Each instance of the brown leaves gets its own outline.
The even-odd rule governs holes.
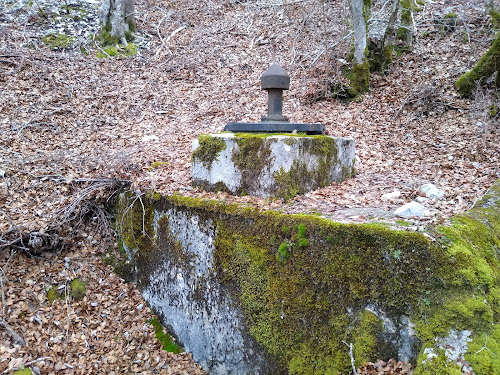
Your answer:
[[[69,374],[102,372],[110,373],[131,372],[170,374],[173,369],[193,368],[192,375],[205,373],[185,354],[175,355],[163,351],[155,336],[153,327],[145,322],[152,314],[137,290],[133,285],[126,284],[107,267],[102,264],[98,253],[87,247],[76,247],[71,251],[59,257],[33,259],[20,254],[14,256],[7,268],[5,282],[7,321],[25,340],[26,346],[15,345],[0,327],[0,372],[22,367],[29,363],[31,367],[36,366],[43,373]],[[47,298],[47,290],[53,285],[65,285],[76,276],[86,282],[87,293],[81,302],[57,299],[51,304]]]
[[[413,375],[412,365],[407,362],[398,361],[397,363],[395,359],[391,359],[386,362],[379,360],[375,363],[369,362],[357,369],[358,375]]]

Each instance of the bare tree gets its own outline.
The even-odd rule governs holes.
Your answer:
[[[103,31],[108,33],[119,41],[124,45],[127,45],[129,41],[133,40],[135,36],[136,27],[134,15],[135,11],[135,0],[104,0],[99,10],[99,18],[103,27]]]

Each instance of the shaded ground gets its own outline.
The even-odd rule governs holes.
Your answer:
[[[499,117],[489,117],[488,108],[497,101],[490,86],[478,90],[472,99],[458,98],[452,83],[482,56],[494,34],[477,1],[447,1],[447,10],[440,4],[428,4],[416,16],[418,32],[412,52],[396,57],[388,75],[373,75],[370,92],[358,101],[347,104],[332,100],[315,100],[323,94],[328,80],[341,79],[340,71],[349,41],[340,42],[324,54],[324,25],[331,46],[345,34],[345,3],[327,1],[325,14],[319,1],[308,0],[286,5],[271,5],[258,2],[202,1],[160,1],[150,4],[138,0],[138,28],[148,40],[135,58],[95,59],[96,47],[86,36],[96,28],[93,3],[85,3],[86,14],[73,29],[42,17],[35,6],[9,0],[0,16],[0,234],[6,231],[14,224],[26,232],[47,230],[91,180],[109,178],[131,181],[138,195],[152,188],[166,194],[175,193],[234,201],[292,213],[309,212],[344,221],[364,221],[372,216],[394,221],[391,211],[419,195],[418,188],[429,181],[446,190],[446,200],[424,202],[434,215],[414,226],[425,225],[469,208],[500,175]],[[6,319],[32,345],[30,350],[0,346],[2,358],[29,362],[43,355],[53,358],[46,371],[56,371],[56,363],[69,363],[68,374],[80,365],[92,373],[97,362],[103,372],[125,368],[127,349],[146,366],[137,342],[149,312],[136,311],[141,299],[133,288],[118,281],[100,262],[99,255],[110,245],[89,230],[79,228],[73,235],[75,240],[68,253],[49,259],[27,259],[17,253],[7,265],[8,252],[0,264],[5,270]],[[285,202],[201,192],[189,186],[191,142],[200,134],[221,131],[228,121],[259,121],[266,110],[266,95],[260,91],[260,74],[276,59],[291,75],[291,89],[285,96],[284,113],[294,122],[322,122],[330,135],[354,137],[357,143],[356,177],[340,185],[335,184]],[[132,311],[130,325],[116,326],[113,311],[91,315],[111,328],[102,337],[120,337],[108,346],[96,339],[96,354],[114,350],[118,361],[116,367],[85,354],[83,335],[89,340],[97,328],[80,328],[90,310],[83,306],[99,300],[98,294],[115,300],[110,305],[122,311]],[[95,295],[87,296],[87,302],[66,304],[58,301],[50,308],[43,292],[50,285],[69,281],[71,267],[78,267],[77,276],[86,280]],[[83,30],[71,49],[50,51],[39,39],[49,32]],[[148,345],[150,366],[157,365],[155,354],[165,363],[188,360],[161,352],[154,340],[151,326],[147,325],[144,345]],[[448,10],[458,14],[457,28],[445,33],[437,20]],[[381,195],[400,189],[401,197],[387,201]],[[134,345],[122,338],[125,330],[137,336]],[[61,327],[68,318],[72,323],[69,328],[57,327],[52,323],[58,315]],[[67,330],[69,334],[53,345],[50,340]],[[32,293],[38,299],[33,310],[27,302]],[[134,298],[117,299],[123,288]],[[56,350],[58,344],[71,354],[66,358]],[[31,322],[35,315],[50,324]],[[70,258],[70,269],[64,266],[63,256]],[[49,342],[50,352],[39,349]],[[98,284],[102,278],[109,286]],[[81,53],[81,46],[91,55]]]

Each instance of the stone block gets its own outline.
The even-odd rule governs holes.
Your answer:
[[[239,195],[253,195],[263,197],[277,197],[285,199],[337,182],[341,182],[354,175],[355,139],[317,135],[312,136],[302,135],[294,135],[231,133],[220,133],[218,134],[202,135],[193,142],[192,167],[191,174],[193,186],[200,187],[208,191],[224,191]]]

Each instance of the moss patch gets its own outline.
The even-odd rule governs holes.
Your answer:
[[[168,333],[157,318],[151,318],[146,321],[154,327],[156,337],[161,344],[163,350],[173,353],[178,354],[184,352],[183,348],[174,343],[173,339]]]
[[[73,299],[77,301],[81,301],[85,295],[86,293],[86,287],[84,282],[77,278],[75,279],[74,279],[70,282],[69,293],[72,298]]]
[[[32,371],[28,368],[21,368],[21,369],[14,371],[14,375],[32,375]]]
[[[366,63],[360,64],[353,64],[352,71],[350,76],[350,80],[352,88],[358,93],[363,93],[369,91],[369,84],[370,66],[369,61],[364,62]]]
[[[206,168],[210,169],[211,165],[219,156],[221,152],[227,148],[227,146],[224,140],[220,138],[209,135],[200,135],[198,138],[199,143],[199,147],[192,153],[192,161],[201,161]]]
[[[71,298],[77,301],[81,301],[86,294],[86,290],[85,283],[79,279],[75,277],[70,283],[68,287],[69,291],[69,294]],[[59,288],[56,284],[47,290],[47,298],[49,303],[53,303],[55,300],[59,299],[63,300],[66,299],[66,288]]]
[[[75,37],[66,35],[62,33],[54,33],[45,36],[41,38],[42,42],[48,46],[52,50],[69,48],[73,43],[75,41]]]

